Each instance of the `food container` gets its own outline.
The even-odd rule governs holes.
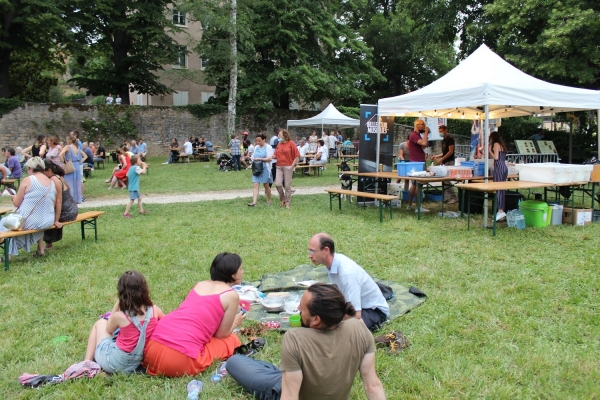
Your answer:
[[[435,173],[433,174],[437,177],[446,177],[448,174],[448,167],[444,166],[430,166],[429,169],[430,172]]]
[[[448,171],[448,177],[462,178],[466,178],[473,177],[473,168],[466,167],[461,165],[462,166],[456,166],[452,167],[452,166],[447,167]]]
[[[284,298],[280,297],[274,297],[268,296],[262,299],[261,298],[261,303],[265,311],[269,313],[278,313],[284,310]]]
[[[270,329],[278,329],[281,327],[281,323],[279,317],[273,316],[268,316],[270,317],[265,317],[261,318],[261,324],[266,327]]]
[[[425,169],[425,162],[406,162],[402,161],[404,162],[398,162],[397,164],[398,176],[408,176],[408,173],[412,171],[418,172],[419,171],[424,171]]]
[[[472,167],[473,169],[473,176],[484,176],[485,174],[485,162],[483,161],[463,161],[465,162],[461,162],[461,167]]]
[[[296,315],[291,315],[289,318],[289,323],[291,327],[300,327],[301,325],[301,316],[298,314],[294,314]]]

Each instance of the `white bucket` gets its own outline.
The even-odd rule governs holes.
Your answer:
[[[460,166],[461,164],[461,162],[466,161],[466,158],[455,158],[455,166]]]

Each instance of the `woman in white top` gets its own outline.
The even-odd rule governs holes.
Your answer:
[[[323,165],[327,163],[327,159],[329,154],[329,150],[325,143],[323,139],[319,139],[318,143],[319,145],[315,158],[308,163],[311,165]]]
[[[316,152],[318,144],[318,138],[316,132],[314,130],[309,138],[309,148],[311,152]]]

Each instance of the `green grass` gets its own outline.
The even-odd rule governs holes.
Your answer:
[[[16,378],[24,372],[57,374],[84,357],[88,332],[98,315],[110,309],[115,300],[117,278],[128,268],[140,269],[149,281],[153,300],[167,312],[176,308],[196,281],[208,278],[208,269],[213,257],[220,251],[235,251],[242,256],[246,280],[260,279],[262,274],[286,270],[308,261],[306,250],[309,237],[319,231],[327,231],[335,238],[337,250],[353,258],[373,275],[421,288],[430,298],[420,307],[387,325],[386,330],[400,330],[407,335],[412,345],[397,357],[377,350],[377,370],[389,399],[454,398],[597,398],[599,377],[600,329],[598,298],[598,242],[600,223],[584,227],[558,226],[527,230],[500,229],[497,238],[481,227],[481,218],[476,216],[469,232],[464,219],[440,219],[435,205],[425,204],[434,211],[418,222],[413,211],[395,210],[393,219],[379,223],[377,209],[363,210],[344,203],[344,209],[329,211],[327,195],[295,196],[290,211],[276,207],[246,207],[247,199],[146,206],[152,214],[127,220],[121,217],[126,199],[122,191],[111,191],[124,198],[123,206],[103,208],[106,213],[100,220],[99,241],[81,241],[77,226],[66,227],[63,239],[42,261],[24,253],[14,259],[8,272],[0,271],[0,398],[89,399],[152,399],[185,398],[187,378],[175,379],[129,376],[97,377],[34,390],[21,388]],[[141,181],[143,193],[198,192],[209,190],[249,188],[250,173],[217,173],[212,163],[203,177],[204,163],[164,166],[152,159],[153,171]],[[216,385],[209,380],[213,367],[198,377],[204,382],[203,397],[213,399],[249,399],[230,378]],[[257,358],[279,363],[281,335],[269,332],[267,347]],[[328,168],[323,178],[294,178],[294,186],[336,181],[335,168]],[[88,180],[89,198],[106,193],[101,173]],[[359,378],[352,392],[352,398],[365,398]],[[58,336],[68,336],[67,342],[52,342]],[[186,186],[191,182],[201,182],[197,188]]]

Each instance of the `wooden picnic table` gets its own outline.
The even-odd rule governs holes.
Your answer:
[[[3,215],[9,212],[11,212],[15,210],[15,207],[0,207],[0,215]]]

